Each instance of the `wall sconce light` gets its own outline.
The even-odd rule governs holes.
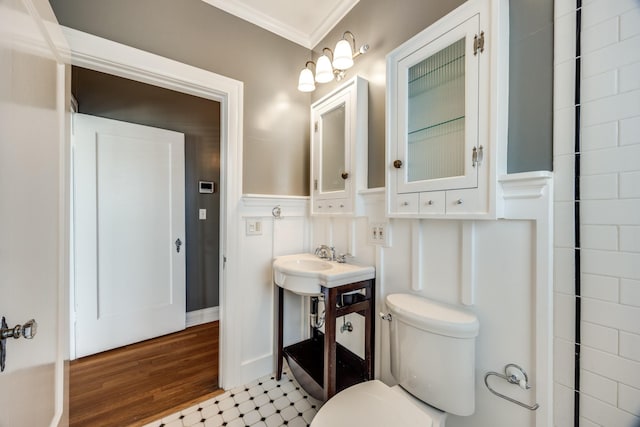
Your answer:
[[[304,92],[310,92],[315,90],[315,82],[324,83],[334,80],[340,81],[345,77],[346,71],[354,65],[354,58],[367,52],[369,48],[369,44],[364,44],[357,50],[355,36],[349,31],[345,31],[341,39],[336,45],[334,51],[326,47],[322,51],[322,55],[318,58],[317,63],[311,61],[307,61],[299,76],[298,90]],[[312,71],[308,66],[313,63],[315,70],[315,78]],[[347,39],[348,35],[351,39],[351,44]],[[328,57],[330,53],[331,59]]]
[[[311,92],[315,90],[315,85],[313,72],[308,68],[310,64],[313,64],[315,68],[315,63],[312,61],[307,61],[304,69],[300,72],[298,86],[298,90],[304,92]]]

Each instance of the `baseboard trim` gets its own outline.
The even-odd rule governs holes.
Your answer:
[[[219,320],[219,307],[218,306],[214,307],[211,307],[199,310],[192,311],[186,313],[186,327],[194,326],[210,322]]]

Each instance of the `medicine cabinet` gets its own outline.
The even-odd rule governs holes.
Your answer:
[[[506,140],[508,72],[508,3],[503,0],[470,0],[387,55],[387,214],[392,217],[429,217],[496,218],[502,206],[497,196],[497,174],[506,172]]]
[[[311,110],[311,215],[353,216],[360,214],[363,208],[357,192],[366,188],[367,183],[368,117],[368,82],[363,78],[356,76],[313,104]]]

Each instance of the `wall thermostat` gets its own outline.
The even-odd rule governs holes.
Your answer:
[[[216,187],[215,182],[205,181],[199,181],[199,193],[209,194],[217,192],[216,191]]]

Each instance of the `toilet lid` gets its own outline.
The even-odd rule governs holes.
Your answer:
[[[377,426],[432,427],[434,419],[404,396],[378,380],[372,380],[349,387],[336,395],[323,405],[312,421],[311,427],[352,427],[363,426],[372,427]]]

